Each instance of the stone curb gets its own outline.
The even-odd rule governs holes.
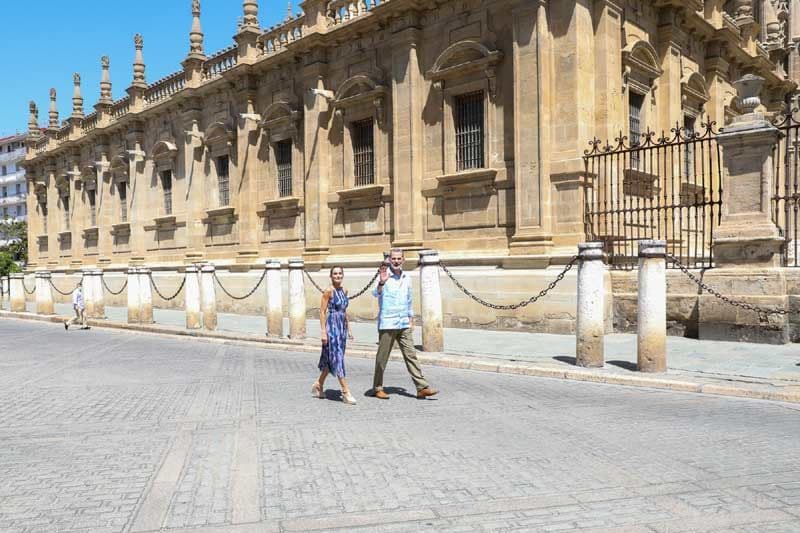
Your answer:
[[[451,353],[435,353],[417,352],[421,363],[440,367],[588,382],[735,397],[794,403],[800,403],[800,392],[771,391],[737,386],[698,383],[660,377],[634,376],[606,373],[599,369],[594,371],[577,368],[562,369],[537,365],[533,363],[488,360]],[[200,340],[237,344],[256,344],[271,348],[308,352],[319,352],[319,346],[298,340],[206,330],[191,330],[170,326],[123,323],[103,320],[91,319],[87,321],[90,326],[141,332],[163,335],[188,337]],[[7,318],[56,323],[61,323],[67,318],[56,315],[41,315],[0,310],[0,318]],[[375,350],[358,346],[348,349],[347,355],[364,359],[374,359]],[[393,353],[391,359],[397,361],[402,360],[400,353]]]

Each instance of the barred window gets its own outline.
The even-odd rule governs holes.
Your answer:
[[[629,137],[631,148],[639,146],[641,135],[641,116],[645,96],[637,93],[631,92],[629,94]],[[630,157],[631,167],[639,169],[639,155],[638,151],[632,151]]]
[[[97,225],[96,206],[96,191],[92,189],[93,190],[87,190],[88,201],[89,203],[90,223],[90,227],[94,227]]]
[[[220,206],[228,206],[230,202],[229,189],[229,157],[225,155],[216,158],[217,173],[218,181],[218,197]]]
[[[120,218],[121,222],[127,222],[127,182],[119,182],[117,186],[118,190],[119,199],[120,207]]]
[[[373,118],[367,119],[351,123],[351,132],[353,148],[355,187],[369,185],[374,183],[374,149]]]
[[[687,180],[692,177],[694,173],[694,142],[687,142],[684,153],[684,176]],[[695,118],[687,115],[688,116],[684,116],[684,134],[687,141],[694,135],[695,125]]]
[[[163,192],[164,208],[164,215],[172,215],[172,170],[166,170],[161,172],[161,179]]]
[[[292,140],[284,140],[275,144],[275,149],[277,169],[278,179],[278,189],[279,197],[287,197],[292,195]]]
[[[482,90],[457,96],[454,99],[455,114],[454,119],[456,151],[456,170],[460,171],[484,167],[484,94]]]
[[[70,229],[70,196],[67,192],[67,194],[63,194],[61,198],[62,202],[64,229],[66,231]]]
[[[46,202],[40,202],[39,207],[40,205],[40,211],[42,219],[43,233],[46,234],[48,230],[48,226],[47,222],[48,216],[48,211]]]

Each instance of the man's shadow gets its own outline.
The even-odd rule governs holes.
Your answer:
[[[384,387],[383,389],[387,394],[392,395],[397,395],[416,399],[416,395],[408,392],[405,388],[401,387]],[[374,394],[372,389],[365,391],[363,395],[366,397],[372,397]]]

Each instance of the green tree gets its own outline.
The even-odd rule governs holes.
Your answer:
[[[27,223],[24,221],[16,221],[10,220],[8,221],[0,222],[0,233],[3,239],[12,242],[4,247],[0,247],[0,251],[8,252],[12,257],[14,261],[26,264],[28,260],[28,246]]]
[[[20,272],[21,270],[14,260],[12,254],[6,251],[0,251],[0,277],[4,277],[11,273],[16,272]]]

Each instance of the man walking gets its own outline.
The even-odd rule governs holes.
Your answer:
[[[75,312],[75,316],[64,323],[65,330],[68,330],[69,326],[77,322],[81,323],[81,329],[89,329],[86,323],[84,298],[82,292],[82,282],[79,282],[72,294],[72,304]]]
[[[429,386],[423,375],[416,356],[412,332],[413,310],[410,278],[401,270],[404,260],[403,250],[392,248],[389,258],[391,273],[384,262],[380,269],[379,281],[372,295],[378,298],[379,308],[378,322],[379,338],[379,346],[377,351],[373,385],[373,395],[380,399],[388,399],[389,395],[383,389],[383,375],[394,343],[398,342],[408,371],[417,389],[417,398],[422,400],[439,392]]]

